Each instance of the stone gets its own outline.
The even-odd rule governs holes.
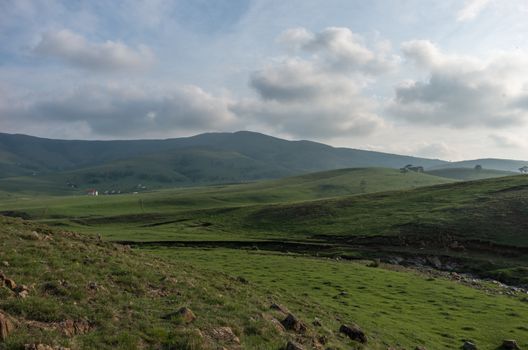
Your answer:
[[[288,341],[287,346],[286,344],[285,350],[304,350],[305,348],[300,344],[292,341]]]
[[[71,337],[77,335],[85,334],[89,332],[91,328],[90,324],[86,321],[79,321],[68,320],[60,322],[59,327],[63,334],[67,336],[67,337]]]
[[[181,317],[184,322],[189,323],[193,322],[196,318],[196,316],[191,309],[186,307],[183,307],[178,310],[178,313]]]
[[[476,350],[478,349],[476,345],[473,343],[469,341],[465,341],[462,347],[463,350]]]
[[[436,256],[428,256],[426,259],[428,263],[432,266],[437,269],[441,269],[442,267],[442,263],[438,257]]]
[[[29,289],[27,286],[23,285],[18,285],[14,290],[14,291],[17,295],[19,297],[23,299],[24,299],[29,296]]]
[[[520,350],[520,348],[517,343],[516,340],[510,339],[503,341],[502,348],[506,350]]]
[[[351,340],[357,341],[361,343],[367,343],[367,337],[365,333],[356,325],[349,326],[344,324],[340,326],[339,332],[344,334],[348,336]]]
[[[3,261],[2,264],[4,267],[9,267],[10,265],[8,261]]]
[[[219,341],[231,343],[240,344],[240,339],[234,334],[233,330],[229,327],[217,327],[219,328],[214,328],[211,332],[211,336],[215,339]]]
[[[304,333],[307,329],[305,324],[301,321],[297,319],[294,315],[290,313],[290,314],[287,315],[285,319],[281,322],[285,329],[290,330],[292,330],[298,333]]]
[[[313,325],[317,327],[321,327],[322,325],[321,321],[320,319],[316,317],[313,321],[312,324]]]
[[[272,303],[270,306],[270,309],[274,310],[279,311],[285,314],[288,314],[289,312],[288,308],[287,308],[282,305],[276,303]]]
[[[0,341],[5,341],[9,335],[14,329],[15,328],[13,323],[8,316],[0,312]]]
[[[5,278],[4,281],[5,285],[10,289],[14,291],[16,289],[17,285],[14,280],[7,278]]]

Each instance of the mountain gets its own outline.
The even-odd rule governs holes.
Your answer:
[[[133,191],[137,189],[170,187],[203,184],[240,182],[275,178],[340,168],[377,167],[399,168],[406,164],[416,164],[427,168],[442,165],[445,161],[354,149],[332,147],[324,144],[308,141],[289,141],[253,132],[243,131],[232,133],[208,133],[191,137],[159,140],[91,141],[46,139],[23,135],[0,134],[0,189],[34,189],[38,192],[47,187],[54,188],[54,193],[79,191],[92,187],[110,190]]]
[[[445,162],[441,164],[435,165],[430,168],[431,170],[435,169],[456,168],[473,168],[479,164],[483,169],[497,170],[513,172],[518,173],[520,168],[524,166],[528,165],[528,161],[520,160],[505,159],[487,158],[482,159],[468,160],[463,161],[453,162]]]

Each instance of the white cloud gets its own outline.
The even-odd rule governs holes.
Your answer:
[[[83,36],[65,29],[58,31],[49,31],[44,33],[40,41],[34,49],[34,52],[56,58],[60,59],[69,64],[90,70],[101,71],[145,69],[154,62],[154,55],[148,47],[144,46],[140,46],[134,49],[119,41],[108,41],[101,43],[92,43],[87,41]]]
[[[28,120],[59,124],[75,128],[81,123],[91,134],[115,137],[141,135],[170,136],[177,132],[199,132],[205,130],[235,130],[239,127],[237,117],[230,110],[231,100],[226,97],[216,97],[195,86],[187,86],[175,88],[165,87],[162,91],[151,87],[116,84],[93,84],[82,86],[63,96],[55,98],[43,98],[26,104],[17,108],[0,111],[0,117],[21,121]]]
[[[445,54],[436,45],[424,40],[407,42],[402,45],[402,51],[407,59],[427,74],[427,78],[418,81],[412,80],[401,83],[396,88],[396,95],[388,110],[392,115],[412,122],[457,127],[503,127],[523,124],[528,117],[528,108],[521,103],[528,95],[528,67],[528,55],[520,53],[516,54],[498,54],[487,60],[483,60],[472,57]]]
[[[321,63],[332,69],[342,72],[360,72],[364,74],[379,74],[387,72],[394,68],[398,58],[388,54],[388,50],[382,49],[383,45],[378,45],[377,50],[368,48],[362,36],[352,32],[349,28],[343,27],[329,27],[318,33],[313,33],[302,27],[287,30],[281,34],[278,41],[292,50],[312,54],[312,59],[317,59]]]
[[[250,85],[258,95],[257,99],[243,101],[235,106],[234,110],[246,118],[258,120],[261,124],[273,126],[274,130],[294,136],[317,138],[330,138],[346,135],[358,135],[369,134],[385,124],[377,114],[378,102],[373,98],[367,97],[363,90],[372,80],[372,76],[391,69],[393,62],[387,58],[385,51],[367,48],[361,37],[353,33],[347,28],[330,27],[319,33],[312,33],[303,28],[287,29],[278,40],[292,50],[290,55],[279,62],[275,62],[260,70],[253,73],[250,78]]]
[[[457,13],[457,21],[468,21],[473,19],[477,17],[491,2],[490,0],[466,0],[464,5]]]

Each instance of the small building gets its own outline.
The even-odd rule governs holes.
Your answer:
[[[98,191],[95,189],[90,189],[88,190],[87,191],[87,195],[92,196],[98,196]]]

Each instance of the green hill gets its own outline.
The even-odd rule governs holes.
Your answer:
[[[466,285],[446,278],[404,269],[395,270],[387,266],[369,267],[363,262],[347,262],[314,258],[293,254],[274,254],[242,250],[160,249],[140,251],[102,241],[97,238],[17,220],[0,217],[0,227],[2,283],[0,287],[0,321],[2,325],[1,349],[43,348],[98,349],[253,349],[274,350],[284,348],[289,340],[299,343],[307,350],[319,349],[323,346],[338,350],[351,349],[400,349],[426,346],[431,349],[458,348],[467,339],[484,348],[496,348],[505,339],[515,338],[520,346],[527,345],[526,318],[528,307],[520,295],[502,295],[503,290],[487,282]],[[359,327],[368,340],[366,346],[350,339],[338,331],[344,323]],[[297,328],[281,326],[289,311],[295,316]]]
[[[58,194],[81,193],[89,188],[97,187],[103,192],[107,190],[134,191],[144,186],[150,189],[205,184],[240,182],[278,178],[312,172],[351,167],[381,167],[398,168],[408,163],[419,164],[426,167],[442,164],[442,161],[360,150],[333,147],[309,141],[289,141],[251,132],[204,134],[186,138],[159,140],[98,141],[53,140],[21,135],[0,134],[0,179],[9,179],[0,182],[0,190],[43,192],[48,185],[51,190],[43,193]]]
[[[453,162],[446,162],[442,164],[432,166],[428,169],[432,170],[448,168],[475,168],[475,166],[480,165],[484,169],[490,169],[518,173],[520,168],[524,166],[528,165],[528,161],[522,160],[503,159],[489,158],[484,158],[482,159],[468,160]]]
[[[426,173],[435,176],[465,181],[472,180],[476,180],[499,177],[515,175],[516,173],[509,171],[498,170],[488,169],[482,169],[478,170],[473,168],[441,168],[443,169],[428,170]]]

